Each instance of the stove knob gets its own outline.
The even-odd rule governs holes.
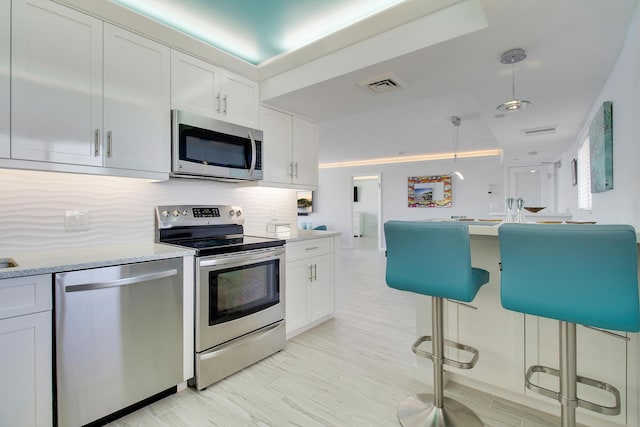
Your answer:
[[[236,216],[240,217],[242,213],[241,210],[237,210],[236,212]]]
[[[235,215],[235,211],[234,210],[230,210],[229,212],[229,216],[233,216]]]
[[[167,219],[169,215],[169,211],[165,210],[164,209],[161,213],[161,215],[163,219]]]
[[[178,217],[180,214],[180,212],[176,209],[177,210],[173,210],[172,213],[174,217]]]
[[[187,210],[183,210],[182,213],[183,216],[187,216],[188,215],[188,211]]]

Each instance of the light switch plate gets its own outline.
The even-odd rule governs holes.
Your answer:
[[[68,231],[74,231],[89,230],[89,211],[66,210],[65,213],[64,225],[64,229]]]

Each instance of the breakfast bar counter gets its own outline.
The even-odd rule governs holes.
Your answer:
[[[503,309],[500,300],[500,262],[498,237],[499,223],[486,222],[486,224],[470,223],[469,228],[472,265],[490,272],[490,282],[481,288],[472,304],[477,310],[449,301],[445,302],[445,338],[478,348],[480,355],[476,367],[471,370],[448,369],[447,379],[556,415],[559,414],[559,404],[526,389],[524,378],[527,367],[539,364],[558,368],[558,321],[523,314]],[[578,409],[578,422],[591,426],[640,426],[639,401],[639,378],[640,352],[638,334],[613,332],[627,337],[629,341],[602,331],[587,328],[579,325],[577,333],[578,339],[578,375],[595,378],[613,385],[619,389],[622,399],[622,413],[616,416],[606,416]],[[416,313],[417,321],[416,336],[431,335],[431,297],[417,296]],[[579,388],[579,397],[598,403],[611,404],[606,393],[596,390]],[[534,382],[547,388],[557,390],[558,382],[541,375],[539,379],[534,376]],[[417,357],[419,367],[430,371],[432,362]],[[453,358],[458,358],[458,354],[448,354]],[[432,378],[428,372],[425,378]]]

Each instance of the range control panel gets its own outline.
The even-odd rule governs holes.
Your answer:
[[[209,218],[220,217],[220,211],[218,207],[197,207],[192,209],[193,215],[194,217],[199,218]]]
[[[242,225],[244,221],[243,213],[241,207],[226,205],[166,205],[156,207],[156,216],[159,229],[188,226],[213,225],[228,225],[233,224],[238,225]]]

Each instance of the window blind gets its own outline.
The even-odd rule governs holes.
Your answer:
[[[577,168],[578,202],[578,208],[582,210],[592,211],[591,179],[590,172],[590,149],[589,138],[587,137],[578,150]]]

